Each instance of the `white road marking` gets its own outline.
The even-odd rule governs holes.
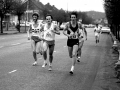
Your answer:
[[[15,44],[10,44],[13,45],[18,45],[22,43],[17,43]]]
[[[3,48],[5,46],[0,46],[0,48]]]
[[[54,52],[56,52],[55,50]]]
[[[10,72],[8,73],[10,74],[17,71],[18,70],[14,70]]]

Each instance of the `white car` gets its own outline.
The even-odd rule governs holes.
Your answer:
[[[21,22],[20,25],[21,26],[25,26],[25,22]],[[30,26],[30,22],[26,22],[26,26]]]
[[[110,34],[110,28],[108,27],[102,27],[101,32],[102,33],[106,33]]]

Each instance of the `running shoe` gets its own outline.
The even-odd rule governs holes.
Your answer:
[[[73,75],[73,71],[68,72],[72,75]]]
[[[49,67],[48,71],[52,71],[52,66],[49,66]]]
[[[77,60],[77,62],[80,62],[80,57],[78,57]]]
[[[45,63],[41,66],[44,68],[47,64],[48,63]]]
[[[40,55],[43,55],[43,53],[44,52],[40,51]]]
[[[37,64],[36,60],[33,64],[33,66],[36,66]]]

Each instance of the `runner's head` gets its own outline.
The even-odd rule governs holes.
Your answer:
[[[72,12],[70,15],[71,22],[72,21],[76,21],[77,19],[77,13],[76,12]]]
[[[32,17],[33,19],[33,21],[37,21],[39,17],[39,14],[37,13],[33,13]]]
[[[97,22],[96,27],[98,27],[98,23]]]
[[[52,15],[48,14],[46,17],[46,19],[47,23],[51,23],[53,18]]]

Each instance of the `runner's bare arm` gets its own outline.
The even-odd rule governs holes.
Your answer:
[[[68,22],[65,26],[65,28],[63,30],[63,34],[68,37],[71,35],[67,34],[68,26],[69,23]]]
[[[54,30],[52,30],[54,33],[60,35],[59,28],[57,25],[55,25]]]
[[[70,28],[70,25],[68,21],[67,25],[68,23],[68,29],[70,32],[72,36],[74,33]]]
[[[85,27],[83,27],[86,39],[87,41],[87,32]]]
[[[41,39],[43,39],[44,35],[44,24],[41,24],[40,28],[41,27],[40,29],[41,33]]]
[[[31,25],[30,25],[27,32],[28,38],[29,41],[30,39],[30,37]]]

